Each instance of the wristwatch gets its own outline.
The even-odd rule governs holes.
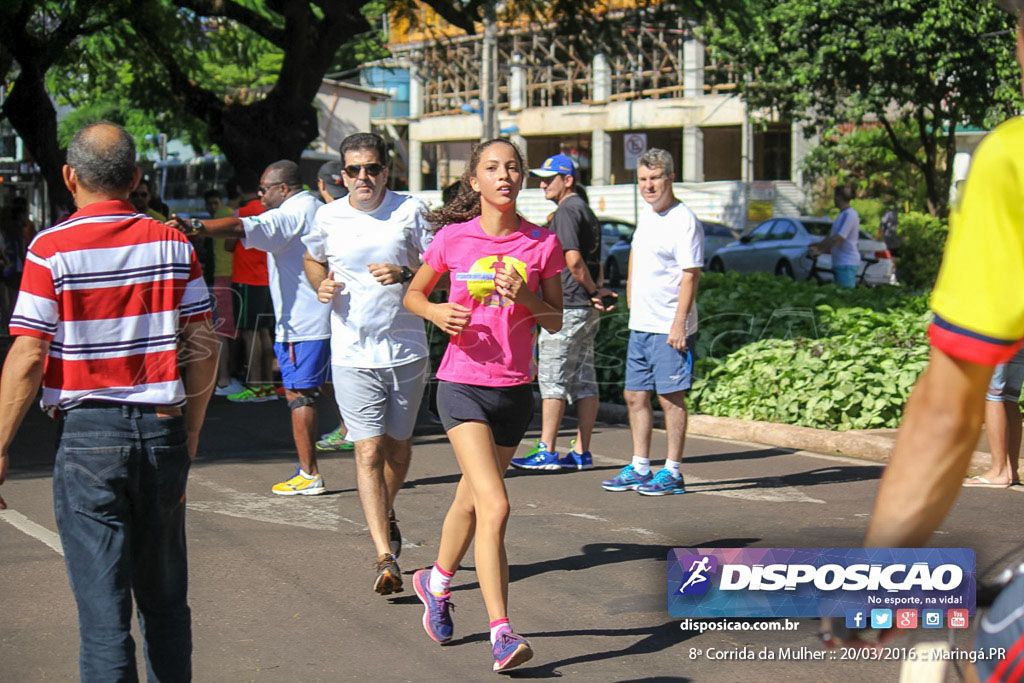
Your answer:
[[[203,230],[204,226],[201,220],[193,217],[189,219],[188,223],[190,228],[190,235],[197,235]]]
[[[401,269],[402,278],[401,280],[403,284],[412,280],[414,276],[414,272],[410,268],[406,266],[402,266]]]

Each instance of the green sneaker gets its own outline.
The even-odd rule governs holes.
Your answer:
[[[324,451],[348,451],[354,449],[354,443],[344,438],[342,425],[339,425],[335,430],[327,434],[323,435],[321,440],[316,443],[317,450]]]
[[[247,387],[238,393],[226,396],[230,402],[262,402],[273,401],[277,399],[276,393],[274,391],[273,387],[267,386],[262,387]]]

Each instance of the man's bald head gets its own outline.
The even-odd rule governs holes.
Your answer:
[[[136,149],[134,141],[124,128],[111,122],[103,121],[84,127],[74,137],[67,151],[67,163],[75,172],[79,184],[91,191],[116,195],[129,192],[134,188],[136,167]]]
[[[267,166],[264,173],[264,177],[268,182],[274,182],[287,183],[292,189],[302,189],[302,183],[299,165],[294,162],[289,160],[280,160]]]

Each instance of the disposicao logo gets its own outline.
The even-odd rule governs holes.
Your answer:
[[[681,566],[689,568],[679,589],[680,595],[703,595],[712,586],[708,575],[715,573],[718,567],[718,558],[711,555],[692,555],[679,558]]]
[[[669,551],[667,580],[667,605],[669,614],[675,617],[780,617],[847,616],[856,611],[883,614],[887,610],[937,608],[959,608],[972,615],[975,606],[976,558],[972,549],[806,548],[688,548]]]

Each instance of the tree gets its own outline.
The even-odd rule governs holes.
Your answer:
[[[745,75],[742,91],[751,107],[774,110],[782,117],[805,122],[808,133],[821,133],[844,123],[878,123],[885,132],[885,143],[900,162],[918,170],[923,178],[928,210],[934,215],[946,214],[957,126],[990,127],[1012,113],[1019,100],[1019,78],[1013,56],[1013,19],[988,2],[978,3],[967,0],[875,0],[866,4],[852,0],[822,0],[813,4],[804,0],[755,0],[750,7],[757,28],[741,30],[727,22],[721,22],[705,33],[715,55]]]
[[[385,6],[398,15],[412,15],[419,4],[411,0],[20,0],[0,2],[0,79],[15,81],[2,110],[43,170],[53,197],[64,190],[59,176],[64,154],[58,143],[56,116],[46,86],[75,106],[120,114],[122,120],[145,128],[157,120],[164,132],[184,133],[198,145],[215,144],[239,172],[254,174],[276,159],[297,157],[317,137],[317,113],[312,103],[324,75],[333,67],[353,62],[335,59],[341,45],[354,45],[352,53],[371,58],[382,53],[378,20]],[[599,27],[605,4],[597,0],[516,0],[505,5],[508,12],[558,21],[569,34],[583,34],[572,28]],[[477,29],[486,6],[496,0],[429,0],[425,3],[453,25],[472,33]],[[682,7],[693,17],[708,8],[733,8],[742,0],[685,0],[679,5],[651,0],[652,12],[670,12]]]
[[[60,2],[56,0],[7,0],[0,4],[0,80],[10,84],[0,114],[7,118],[29,149],[49,188],[51,206],[56,214],[59,207],[72,205],[70,195],[64,186],[61,175],[65,152],[58,143],[56,111],[45,86],[45,74],[66,52],[67,48],[82,36],[88,36],[107,27],[128,6],[115,0],[101,3],[90,0]]]
[[[809,150],[802,163],[804,181],[811,187],[817,206],[827,211],[833,204],[832,190],[839,184],[852,185],[858,195],[879,200],[886,208],[907,208],[907,210],[927,211],[927,189],[920,169],[912,165],[902,163],[893,150],[889,140],[889,134],[880,123],[859,126],[843,125],[825,131],[821,134],[818,144]],[[900,122],[892,126],[902,146],[916,156],[921,153],[920,137],[915,129],[906,130]]]

